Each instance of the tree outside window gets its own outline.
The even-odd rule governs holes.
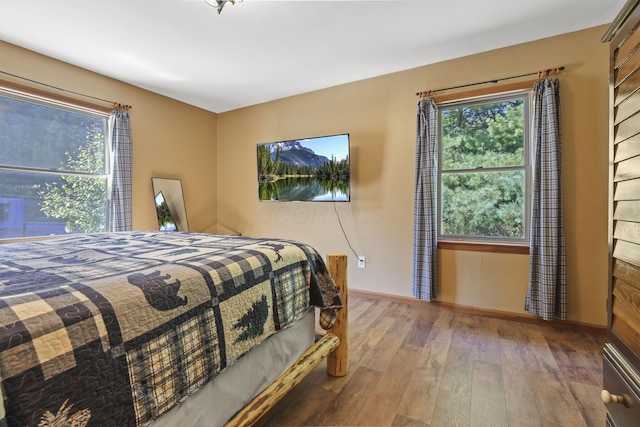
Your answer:
[[[527,239],[529,171],[528,161],[529,119],[529,93],[515,95],[487,98],[479,101],[451,103],[439,108],[440,125],[439,210],[439,235],[441,240],[453,240],[525,243]]]
[[[102,231],[106,231],[107,185],[108,173],[106,164],[107,154],[106,137],[107,115],[79,107],[7,91],[0,90],[0,239]]]

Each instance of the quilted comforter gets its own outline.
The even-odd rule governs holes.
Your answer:
[[[318,253],[307,245],[290,241],[176,232],[128,232],[84,235],[55,240],[0,245],[0,376],[6,416],[0,423],[10,426],[138,426],[145,425],[183,400],[256,345],[303,316],[310,306],[322,307],[321,325],[328,328],[342,304],[335,285]]]

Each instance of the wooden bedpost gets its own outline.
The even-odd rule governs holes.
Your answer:
[[[334,334],[339,338],[340,342],[339,346],[327,356],[327,370],[328,374],[339,377],[347,375],[348,371],[348,344],[347,340],[348,332],[348,297],[347,274],[347,255],[342,253],[331,253],[327,255],[327,264],[329,271],[337,286],[344,307],[338,312],[336,322],[329,332]]]
[[[256,396],[227,423],[225,427],[244,427],[251,426],[280,400],[285,394],[291,390],[326,357],[327,361],[327,374],[334,376],[344,376],[348,373],[347,334],[348,305],[347,294],[347,254],[327,254],[327,267],[337,286],[344,307],[339,310],[335,324],[326,334],[303,353],[297,361],[288,368],[270,385]]]

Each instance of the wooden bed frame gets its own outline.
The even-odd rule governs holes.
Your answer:
[[[328,254],[326,261],[328,269],[336,284],[344,307],[339,311],[334,326],[302,355],[297,361],[286,370],[269,386],[252,400],[229,421],[225,426],[250,426],[254,424],[275,405],[324,359],[327,358],[327,371],[329,375],[340,377],[348,374],[348,345],[347,341],[348,301],[348,290],[346,277],[347,267],[347,254]]]

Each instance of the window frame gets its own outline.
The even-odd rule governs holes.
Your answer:
[[[0,164],[0,170],[15,172],[22,172],[46,175],[69,176],[102,179],[106,179],[107,191],[105,201],[105,223],[108,229],[109,219],[110,191],[112,170],[111,149],[109,142],[110,120],[111,109],[76,99],[43,91],[0,79],[0,96],[43,106],[99,118],[104,120],[104,169],[99,173],[95,173],[65,170],[55,170],[37,167]],[[0,241],[25,240],[31,240],[52,237],[47,235],[40,236],[29,236],[0,238]],[[65,235],[56,235],[60,237]]]
[[[524,248],[528,248],[530,237],[530,227],[532,203],[532,107],[533,93],[531,89],[492,93],[468,98],[448,100],[438,104],[437,142],[438,146],[437,189],[437,235],[440,248],[450,249],[457,248],[469,250],[482,250],[483,245],[489,247],[491,252],[505,252],[524,253]],[[451,173],[462,173],[512,171],[518,171],[523,170],[524,176],[524,236],[520,238],[494,236],[442,235],[442,176]],[[506,101],[516,99],[523,99],[524,129],[523,133],[524,145],[523,156],[524,166],[519,166],[466,169],[449,169],[443,172],[443,139],[442,113],[445,109]]]

